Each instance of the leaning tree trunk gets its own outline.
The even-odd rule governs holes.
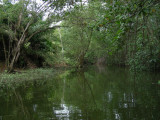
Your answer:
[[[14,69],[14,65],[17,61],[20,55],[21,45],[24,44],[26,37],[26,33],[28,29],[31,24],[31,19],[27,24],[24,31],[23,32],[23,33],[20,38],[19,41],[16,37],[16,41],[17,39],[18,41],[17,44],[13,50],[12,58],[8,68],[8,72],[12,72]]]
[[[17,61],[19,57],[20,53],[20,49],[18,48],[16,48],[16,50],[14,54],[8,69],[8,72],[12,72],[14,69],[14,65]]]
[[[20,55],[21,46],[24,42],[25,38],[25,34],[18,42],[14,49],[13,50],[13,55],[10,63],[8,68],[8,72],[12,72],[14,70],[14,66],[18,59]]]

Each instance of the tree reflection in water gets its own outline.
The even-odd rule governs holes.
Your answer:
[[[19,88],[14,88],[10,89],[7,87],[0,90],[1,95],[0,100],[0,120],[65,120],[133,120],[138,119],[155,120],[159,120],[160,116],[159,114],[160,86],[158,85],[159,75],[154,73],[141,73],[133,74],[126,70],[122,68],[103,68],[99,69],[92,67],[88,68],[81,71],[72,73],[73,72],[66,71],[62,74],[58,74],[55,78],[51,78],[50,80],[39,80],[32,82],[27,82]]]

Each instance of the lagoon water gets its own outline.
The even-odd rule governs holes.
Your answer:
[[[0,89],[0,120],[160,120],[160,84],[158,84],[160,80],[160,74],[158,73],[145,72],[133,73],[127,69],[115,67],[95,67],[93,66],[77,72],[71,72],[70,69],[57,74],[54,78],[33,81],[23,83],[20,87],[16,88],[10,88],[4,87]]]

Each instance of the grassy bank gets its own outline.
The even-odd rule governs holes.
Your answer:
[[[55,74],[59,71],[56,71],[50,68],[51,69],[38,68],[40,69],[34,69],[21,71],[20,73],[17,72],[13,74],[3,73],[0,74],[0,88],[7,87],[11,88],[13,87],[17,87],[22,84],[26,82],[25,81],[29,82],[30,81],[39,80],[43,81],[47,80],[47,79],[55,76]]]

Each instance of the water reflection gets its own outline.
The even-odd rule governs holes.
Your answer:
[[[133,74],[128,72],[130,71],[120,68],[96,68],[92,67],[82,71],[74,73],[68,73],[68,70],[62,74],[56,75],[58,76],[49,80],[42,80],[42,85],[40,80],[24,84],[19,88],[15,88],[11,89],[5,88],[3,90],[0,90],[1,95],[0,100],[0,120],[138,120],[142,119],[147,120],[160,120],[160,113],[159,115],[160,108],[160,86],[158,85],[159,75],[154,73],[145,73]]]

